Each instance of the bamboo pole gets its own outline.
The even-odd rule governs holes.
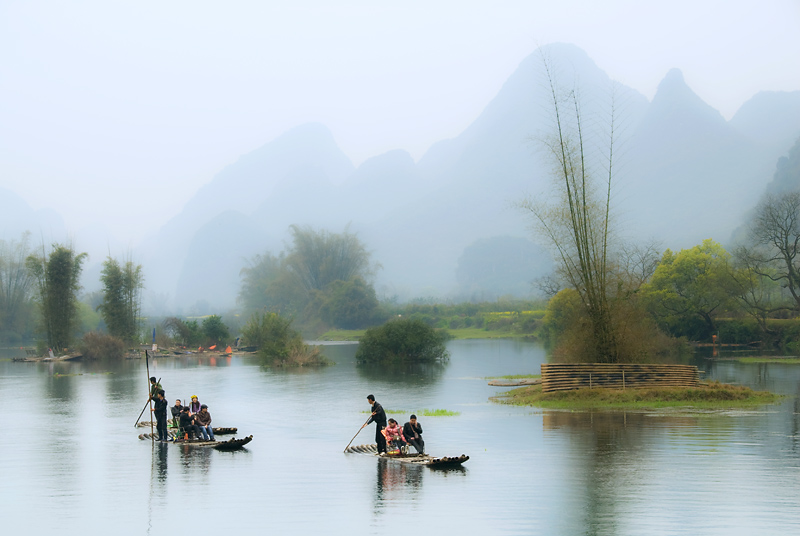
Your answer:
[[[153,414],[152,399],[152,390],[154,386],[150,386],[149,359],[149,354],[147,350],[145,350],[146,354],[146,368],[147,374],[148,396],[148,401],[150,409],[150,417],[151,435],[151,439],[153,446],[155,441],[153,435],[153,422],[152,420],[154,416]]]

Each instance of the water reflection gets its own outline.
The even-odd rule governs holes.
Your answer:
[[[387,505],[384,503],[399,500],[407,500],[409,496],[414,497],[419,493],[422,484],[424,467],[413,466],[385,459],[377,459],[377,480],[375,496],[375,512],[378,513]]]
[[[442,379],[447,367],[447,363],[435,362],[437,363],[413,364],[403,364],[393,363],[389,364],[359,363],[356,368],[360,377],[369,381],[390,384],[401,384],[407,386],[428,386],[436,384]]]
[[[195,447],[188,445],[180,445],[179,448],[181,452],[180,461],[185,474],[195,473],[199,473],[203,475],[207,475],[210,468],[212,456],[214,452],[213,448]]]
[[[157,442],[154,444],[153,467],[154,467],[155,479],[159,484],[163,486],[167,480],[168,452],[170,446],[165,443]]]
[[[629,498],[636,495],[633,491],[645,476],[640,470],[642,464],[646,464],[649,441],[644,440],[647,435],[641,432],[652,423],[652,418],[643,413],[609,412],[544,412],[543,417],[543,429],[547,432],[567,434],[574,464],[571,468],[573,472],[571,479],[581,483],[582,494],[577,494],[572,498],[581,504],[572,507],[573,511],[583,512],[579,523],[586,535],[617,534],[620,529],[618,520],[623,516]],[[681,416],[669,419],[671,424],[678,426],[695,425],[695,418]]]

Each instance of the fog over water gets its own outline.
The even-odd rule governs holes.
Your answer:
[[[455,2],[389,4],[305,1],[282,6],[252,2],[112,5],[89,1],[78,5],[8,2],[0,6],[0,189],[5,209],[0,216],[0,238],[14,239],[27,228],[38,243],[71,239],[77,250],[90,253],[83,285],[91,291],[102,259],[131,252],[145,267],[148,289],[179,309],[201,301],[223,308],[232,305],[244,257],[283,247],[290,223],[341,231],[349,222],[384,267],[377,284],[388,296],[454,295],[460,259],[478,242],[529,237],[524,218],[508,208],[512,201],[547,184],[546,171],[533,141],[546,125],[539,88],[537,47],[570,43],[550,50],[568,85],[577,81],[590,102],[605,102],[612,80],[625,89],[628,152],[616,198],[626,226],[644,237],[656,234],[669,247],[690,246],[707,237],[725,241],[772,177],[777,160],[800,134],[800,71],[791,67],[800,48],[798,3],[787,0],[752,5],[744,2],[679,2],[653,7],[634,2]],[[207,267],[209,255],[225,257],[227,267]],[[724,208],[721,218],[709,213],[708,198]]]

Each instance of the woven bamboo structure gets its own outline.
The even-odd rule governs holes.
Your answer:
[[[617,389],[667,387],[696,387],[699,383],[699,375],[697,366],[664,364],[615,364],[593,363],[556,363],[556,364],[541,364],[541,383],[543,392],[548,392],[586,388],[600,388]]]

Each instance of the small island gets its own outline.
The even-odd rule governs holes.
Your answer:
[[[606,388],[582,389],[544,393],[540,384],[513,389],[502,396],[492,398],[497,401],[515,405],[540,407],[546,409],[581,410],[656,410],[666,408],[678,408],[690,410],[710,410],[751,408],[779,402],[783,396],[763,391],[756,391],[746,387],[712,382],[701,382],[699,386],[690,388],[604,389]]]

